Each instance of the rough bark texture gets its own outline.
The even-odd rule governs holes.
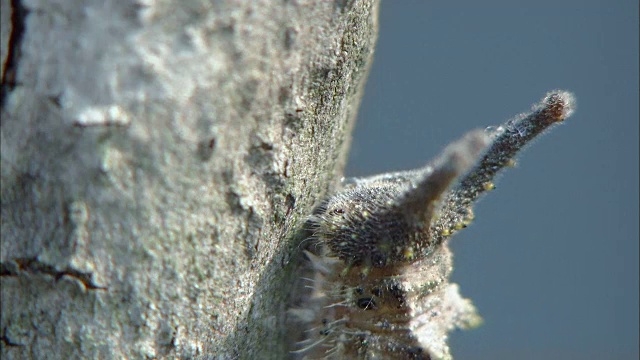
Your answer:
[[[359,99],[373,50],[376,34],[376,0],[332,1],[96,1],[2,0],[1,247],[1,347],[3,359],[42,358],[286,358],[283,334],[285,303],[291,278],[290,254],[297,245],[294,234],[312,208],[340,176]]]

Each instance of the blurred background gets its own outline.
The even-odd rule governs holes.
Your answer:
[[[638,359],[639,254],[638,213],[638,1],[577,1],[436,0],[432,1],[382,1],[380,16],[380,31],[376,54],[355,131],[346,176],[361,176],[422,166],[450,142],[469,130],[502,123],[540,100],[547,91],[560,88],[575,92],[578,106],[574,116],[542,137],[518,157],[518,165],[496,181],[497,188],[477,205],[475,224],[454,236],[452,247],[456,256],[453,280],[461,285],[462,294],[474,301],[486,322],[479,329],[452,333],[451,344],[455,359]]]

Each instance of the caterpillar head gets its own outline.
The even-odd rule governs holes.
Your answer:
[[[482,131],[478,130],[470,133],[445,149],[443,153],[424,168],[416,171],[385,175],[354,182],[341,192],[330,198],[317,209],[312,219],[314,234],[335,255],[350,265],[381,268],[391,263],[415,260],[427,254],[434,243],[432,224],[438,216],[439,203],[451,185],[475,163],[490,143],[490,137]]]

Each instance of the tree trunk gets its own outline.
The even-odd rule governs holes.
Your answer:
[[[377,0],[293,1],[85,1],[2,0],[1,187],[1,342],[3,359],[46,358],[286,358],[284,312],[290,284],[296,276],[288,265],[299,240],[294,236],[313,207],[340,178],[358,105],[373,51],[377,28]]]

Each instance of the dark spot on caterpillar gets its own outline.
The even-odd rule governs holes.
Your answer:
[[[345,210],[341,208],[337,208],[339,209],[334,209],[333,212],[335,214],[344,214],[345,212]]]
[[[396,299],[401,305],[404,304],[405,300],[405,294],[403,290],[401,289],[397,283],[394,283],[388,287],[390,292]]]
[[[328,329],[322,329],[324,330],[320,330],[319,333],[321,335],[326,336],[330,334],[330,330]]]
[[[406,349],[406,353],[409,357],[411,359],[423,359],[427,360],[431,358],[430,356],[426,356],[423,353],[424,350],[420,347],[412,347]]]
[[[385,266],[387,261],[387,257],[385,255],[378,253],[374,253],[371,257],[372,264],[375,268],[376,267],[380,268]]]
[[[373,298],[368,297],[366,298],[361,298],[357,300],[357,306],[362,309],[367,310],[373,310],[377,308],[377,306],[374,301]]]
[[[364,335],[360,335],[359,334],[358,339],[363,347],[366,347],[368,344],[368,340]]]
[[[382,297],[382,291],[381,289],[376,287],[377,288],[373,288],[371,292],[374,295],[378,297]]]
[[[358,288],[354,288],[356,289],[354,290],[356,294],[362,295],[364,293],[364,289],[361,287],[356,287]]]

